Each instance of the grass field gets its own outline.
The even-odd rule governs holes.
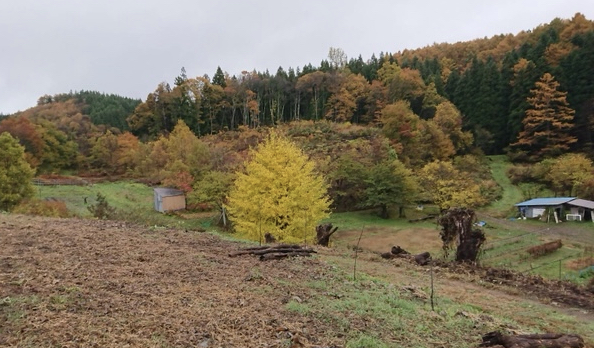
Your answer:
[[[483,265],[508,268],[518,271],[542,275],[546,277],[570,279],[580,283],[586,281],[589,275],[572,267],[577,259],[588,256],[586,249],[588,245],[575,236],[569,239],[563,238],[564,247],[550,254],[537,258],[531,257],[526,253],[525,249],[561,237],[548,233],[549,225],[539,221],[514,221],[492,218],[484,229],[487,239],[481,261]],[[434,219],[412,223],[408,220],[439,213],[436,207],[427,206],[421,212],[413,207],[406,210],[406,218],[381,219],[374,210],[332,214],[325,222],[330,222],[339,229],[333,238],[333,246],[350,250],[358,244],[360,248],[379,253],[388,252],[393,245],[397,245],[414,254],[428,251],[437,258],[443,257],[442,244],[439,234],[440,229]],[[153,209],[153,189],[141,183],[122,181],[95,184],[86,186],[37,186],[37,197],[41,199],[53,199],[64,201],[71,212],[76,216],[91,218],[87,206],[96,203],[96,198],[98,193],[106,197],[108,203],[116,209],[122,219],[155,227],[174,227],[192,230],[208,228],[214,230],[212,217],[209,213],[199,215],[186,213],[172,214],[161,214]],[[504,157],[496,156],[491,163],[494,177],[504,188],[504,194],[501,200],[478,212],[479,218],[483,216],[506,216],[515,202],[521,200],[521,192],[506,179],[505,172],[508,165]],[[594,226],[577,223],[583,229],[594,234]]]
[[[125,220],[146,225],[192,229],[202,229],[210,226],[212,222],[208,214],[196,218],[195,215],[177,214],[163,214],[154,210],[153,201],[153,188],[143,184],[128,181],[108,182],[84,186],[68,185],[36,186],[36,196],[40,199],[55,199],[65,202],[70,212],[79,217],[88,218],[92,217],[87,207],[97,203],[97,194],[104,195],[109,205],[115,208],[119,217]]]
[[[486,213],[492,216],[503,217],[503,218],[514,215],[516,211],[514,204],[523,201],[524,197],[522,191],[516,186],[512,184],[506,173],[510,165],[505,155],[499,155],[497,156],[489,156],[489,164],[493,178],[503,189],[502,197],[488,206],[482,209]]]

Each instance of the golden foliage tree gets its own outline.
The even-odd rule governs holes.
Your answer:
[[[589,159],[583,154],[568,153],[554,159],[548,168],[548,172],[545,174],[545,178],[551,185],[556,194],[578,195],[579,192],[582,185],[594,179],[594,167],[591,160]]]
[[[528,101],[531,106],[526,112],[526,116],[523,120],[523,129],[518,136],[518,141],[511,146],[527,153],[528,159],[537,161],[547,157],[556,157],[569,150],[571,144],[575,143],[578,139],[570,134],[573,127],[573,120],[575,111],[569,107],[566,97],[567,93],[558,90],[559,84],[550,73],[545,73],[536,84],[536,88],[532,90]]]
[[[427,164],[418,172],[421,185],[429,199],[439,206],[441,210],[453,208],[470,208],[484,204],[484,199],[481,194],[479,185],[468,179],[467,175],[455,168],[451,162],[438,160]]]
[[[327,186],[323,178],[314,172],[314,165],[294,143],[277,133],[273,133],[256,149],[251,152],[251,159],[246,162],[244,171],[239,172],[229,195],[227,206],[230,218],[236,231],[253,240],[262,240],[265,233],[270,233],[280,242],[313,242],[315,237],[315,227],[318,222],[329,215],[330,200],[327,195]]]
[[[24,147],[20,145],[16,139],[11,136],[7,131],[0,134],[0,210],[9,210],[22,200],[32,196],[34,192],[31,180],[34,174],[34,170],[30,166],[25,159],[24,151]]]

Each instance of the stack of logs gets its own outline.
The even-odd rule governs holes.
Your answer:
[[[251,247],[232,252],[229,253],[229,257],[235,257],[241,255],[257,255],[261,261],[282,259],[284,258],[296,256],[311,256],[312,253],[316,253],[316,251],[310,248],[304,248],[299,245],[289,244],[277,244],[279,245],[267,246]]]
[[[412,255],[408,252],[399,246],[393,246],[390,252],[384,253],[381,254],[381,257],[385,259],[404,258],[412,260],[418,264],[423,266],[428,264],[431,260],[431,256],[429,252],[425,252],[416,255]]]

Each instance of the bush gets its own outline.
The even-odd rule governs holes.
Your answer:
[[[108,204],[106,197],[98,193],[96,199],[96,203],[87,207],[90,213],[95,217],[99,219],[112,219],[116,217],[116,209]]]
[[[533,174],[531,169],[529,166],[521,165],[516,165],[511,167],[507,170],[507,174],[512,184],[516,185],[523,182],[529,182],[533,181]]]
[[[33,215],[49,217],[67,218],[72,216],[65,203],[65,202],[56,200],[48,201],[41,200],[35,199],[31,199],[22,202],[14,208],[13,212],[20,214]]]

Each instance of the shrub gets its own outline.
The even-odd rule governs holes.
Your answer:
[[[116,209],[108,204],[106,197],[98,193],[96,199],[96,203],[87,207],[89,211],[95,217],[99,219],[111,219],[116,217]]]
[[[537,257],[552,253],[553,252],[561,248],[562,246],[562,242],[561,240],[558,240],[554,241],[535,246],[528,249],[527,250],[528,253],[534,257]]]
[[[72,215],[66,206],[65,202],[56,200],[47,201],[35,199],[31,199],[22,202],[16,207],[13,212],[20,214],[33,215],[51,217],[57,217],[62,218],[71,217]]]
[[[529,182],[533,180],[532,170],[529,166],[521,165],[516,165],[511,167],[507,170],[507,174],[512,184],[516,185],[523,182]]]

